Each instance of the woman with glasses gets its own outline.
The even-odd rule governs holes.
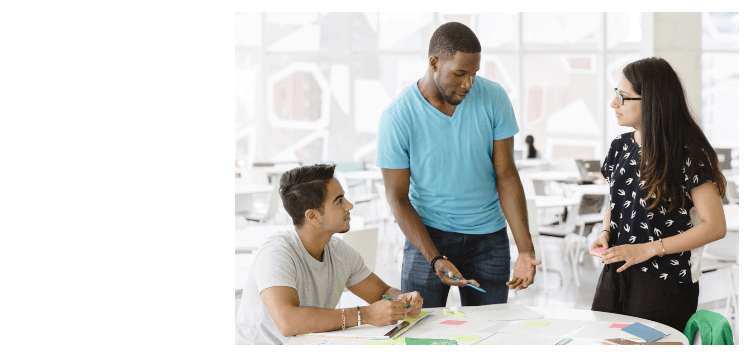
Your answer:
[[[601,235],[591,244],[591,249],[604,248],[601,258],[605,265],[597,286],[591,310],[616,313],[644,318],[665,324],[681,331],[697,308],[699,288],[700,260],[704,245],[724,237],[726,229],[722,200],[726,187],[726,182],[720,170],[717,156],[689,109],[683,87],[677,74],[665,60],[658,58],[647,58],[628,64],[624,69],[610,106],[615,110],[618,125],[635,128],[634,132],[622,134],[613,140],[601,170],[610,187],[610,211],[606,214]]]

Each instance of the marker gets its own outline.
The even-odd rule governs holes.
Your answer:
[[[393,299],[388,296],[384,295],[382,295],[382,298],[384,298],[390,301],[394,301]],[[411,305],[407,304],[407,308],[411,307],[409,306]]]
[[[473,288],[479,291],[487,293],[486,292],[486,291],[472,284],[467,282],[465,285]],[[455,276],[449,276],[450,275],[446,272],[444,272],[445,275],[450,277],[455,280],[456,280],[463,281]]]

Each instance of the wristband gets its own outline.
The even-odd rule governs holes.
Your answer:
[[[436,273],[436,271],[434,267],[434,264],[437,260],[442,259],[448,260],[447,259],[447,257],[443,255],[439,255],[435,257],[430,261],[430,267],[433,272]]]
[[[610,231],[608,230],[602,230],[600,233],[600,235],[604,232],[610,233]]]
[[[357,327],[360,327],[361,325],[361,321],[360,306],[357,305],[356,307],[357,309],[357,319],[358,317]]]
[[[345,330],[345,315],[343,307],[341,310],[342,314],[342,330]]]
[[[662,254],[658,256],[661,257],[663,257],[666,253],[663,243],[663,241],[661,238],[660,240],[662,248]]]

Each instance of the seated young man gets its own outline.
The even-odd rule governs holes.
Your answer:
[[[280,183],[280,193],[283,205],[292,218],[295,228],[271,236],[258,250],[250,266],[250,270],[236,318],[235,344],[282,344],[295,335],[338,330],[365,324],[380,326],[395,324],[406,316],[415,317],[420,313],[423,301],[418,292],[404,293],[387,285],[367,267],[359,253],[339,238],[331,237],[336,233],[343,233],[349,231],[350,211],[354,206],[345,198],[341,185],[333,176],[335,165],[315,165],[295,168],[283,174]],[[359,319],[357,308],[335,309],[345,287],[370,304],[359,307]],[[385,300],[382,295],[390,296],[394,301]]]

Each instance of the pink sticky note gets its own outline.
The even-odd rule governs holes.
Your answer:
[[[450,320],[446,320],[442,322],[439,324],[452,325],[461,325],[468,322],[468,321]]]
[[[590,250],[590,254],[596,256],[601,257],[601,253],[603,252],[604,248],[597,248]]]
[[[625,327],[631,325],[629,324],[613,323],[610,327],[610,328],[614,328],[621,329]]]

